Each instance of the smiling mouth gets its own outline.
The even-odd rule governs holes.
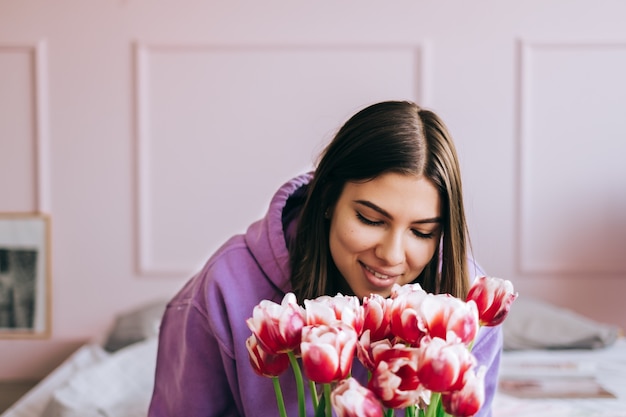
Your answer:
[[[392,279],[397,277],[399,275],[390,275],[382,274],[376,271],[375,271],[368,266],[364,264],[362,264],[365,269],[377,278],[383,280],[387,280]]]

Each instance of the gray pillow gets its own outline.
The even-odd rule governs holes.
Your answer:
[[[610,345],[616,340],[620,333],[619,327],[595,321],[570,310],[563,308],[532,298],[520,296],[513,304],[503,325],[504,350],[541,349],[594,349]]]
[[[158,300],[142,306],[131,311],[120,314],[116,317],[114,325],[107,337],[103,348],[109,352],[113,352],[137,342],[139,342],[158,335],[159,326],[167,303],[165,300]]]

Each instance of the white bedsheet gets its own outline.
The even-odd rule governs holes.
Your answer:
[[[617,398],[540,398],[520,398],[498,392],[494,401],[494,417],[592,417],[626,417],[626,340],[621,338],[608,347],[594,350],[553,350],[508,351],[503,354],[501,378],[512,375],[514,369],[521,369],[517,366],[520,362],[529,363],[545,363],[549,361],[555,363],[570,362],[578,365],[577,369],[566,371],[571,373],[570,378],[583,375],[590,376],[597,380],[601,386]],[[546,372],[539,369],[535,371],[526,371],[527,375],[544,373],[544,378],[549,378]]]

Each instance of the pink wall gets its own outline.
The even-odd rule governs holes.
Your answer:
[[[589,1],[532,1],[504,5],[494,1],[439,3],[403,0],[392,6],[349,1],[300,4],[279,0],[269,5],[186,1],[0,1],[0,115],[0,211],[44,211],[52,220],[52,335],[45,340],[0,340],[0,379],[40,378],[83,342],[102,339],[118,314],[155,299],[169,298],[223,240],[263,214],[273,190],[292,175],[307,170],[336,127],[355,110],[372,101],[393,98],[410,98],[441,113],[456,137],[464,173],[467,209],[475,255],[491,274],[512,279],[522,296],[536,296],[626,329],[623,295],[626,291],[626,173],[619,155],[624,155],[626,50],[625,3],[608,1],[603,9]]]

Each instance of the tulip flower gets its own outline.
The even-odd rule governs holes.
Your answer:
[[[305,300],[304,302],[306,313],[306,325],[312,325],[323,324],[331,326],[338,321],[350,326],[360,335],[363,329],[363,324],[364,318],[363,313],[363,309],[358,298],[354,296],[345,296],[340,293],[333,297],[324,295],[312,300]]]
[[[403,408],[416,405],[421,402],[429,400],[429,393],[421,384],[417,374],[417,349],[398,344],[392,347],[384,345],[387,343],[380,342],[373,350],[373,356],[377,363],[367,387],[381,400],[385,407],[392,408]]]
[[[370,330],[365,330],[359,338],[357,342],[356,349],[356,353],[357,357],[362,364],[371,372],[375,369],[375,364],[372,355],[372,344],[370,338]]]
[[[404,341],[412,345],[417,346],[422,338],[427,334],[424,324],[421,309],[422,302],[427,297],[427,293],[418,286],[405,289],[396,287],[395,293],[392,289],[392,297],[394,297],[391,304],[390,319],[391,330],[394,335]]]
[[[338,417],[383,417],[383,408],[380,402],[377,398],[374,393],[361,385],[353,378],[349,378],[339,382],[331,394],[331,399],[333,407]]]
[[[518,295],[514,290],[513,285],[509,280],[493,277],[482,276],[475,279],[468,293],[467,300],[472,300],[476,303],[478,310],[480,325],[485,326],[496,326],[502,323],[508,314],[512,304]]]
[[[246,346],[248,350],[250,362],[255,372],[260,375],[268,377],[276,377],[286,371],[289,366],[289,359],[288,354],[284,353],[276,354],[267,353],[258,343],[256,338],[253,333],[246,341]]]
[[[323,325],[305,326],[302,331],[301,353],[302,357],[302,364],[305,375],[314,382],[327,384],[347,378],[350,373],[357,341],[357,334],[353,328],[342,323],[331,326]]]
[[[422,293],[427,293],[423,289],[419,283],[414,283],[410,284],[403,284],[405,285],[394,284],[392,288],[390,298],[393,299],[397,298],[399,296],[415,292]]]
[[[429,294],[418,284],[393,285],[389,299],[375,293],[363,298],[362,306],[357,297],[339,294],[335,296],[323,295],[311,300],[304,300],[304,308],[299,306],[293,293],[286,294],[280,304],[264,300],[257,305],[247,323],[253,333],[246,342],[251,365],[257,374],[272,378],[281,417],[287,417],[278,376],[290,365],[294,371],[298,400],[298,417],[306,417],[306,404],[301,366],[309,380],[311,399],[316,416],[332,417],[334,408],[336,417],[390,417],[398,409],[405,409],[405,416],[427,416],[469,417],[476,414],[485,402],[485,367],[476,370],[477,358],[470,352],[480,326],[495,326],[503,322],[517,296],[510,281],[489,277],[477,277],[464,301],[449,294]],[[367,369],[369,378],[366,388],[350,376],[355,355]],[[323,384],[322,397],[315,383]]]
[[[417,363],[419,351],[418,348],[407,346],[401,343],[393,344],[388,340],[385,340],[376,342],[371,345],[371,357],[376,366],[382,361],[389,362],[401,358]]]
[[[473,301],[465,302],[448,294],[441,294],[437,295],[429,294],[421,302],[420,309],[423,319],[423,324],[429,336],[432,338],[436,337],[444,339],[457,339],[467,345],[474,341],[478,330],[479,324],[477,306]]]
[[[457,391],[442,394],[441,398],[443,407],[446,412],[456,417],[469,417],[474,415],[479,411],[483,404],[485,399],[484,384],[484,380],[486,369],[482,366],[476,373],[472,371],[465,373],[463,388]]]
[[[246,321],[248,326],[266,352],[275,354],[298,350],[300,345],[302,328],[305,322],[305,312],[297,303],[296,296],[292,293],[287,293],[280,304],[267,300],[261,301],[253,310],[253,316]]]
[[[475,366],[476,360],[465,345],[460,343],[451,343],[447,342],[443,339],[437,337],[432,339],[428,338],[424,339],[419,349],[417,374],[422,384],[428,389],[438,392],[443,392],[460,389],[462,386],[464,375],[469,369]]]
[[[356,351],[357,357],[362,364],[371,372],[373,372],[379,362],[389,358],[389,352],[386,351],[393,348],[391,341],[386,339],[370,342],[370,330],[365,330],[357,342]],[[413,348],[411,349],[399,343],[398,347],[409,349],[405,352],[412,352],[410,353],[406,353],[405,356],[417,360],[417,350]],[[399,354],[395,352],[390,355],[396,356]]]
[[[393,300],[389,298],[385,298],[378,294],[371,294],[370,296],[363,299],[363,312],[364,318],[363,331],[370,330],[370,341],[376,341],[392,337],[391,328],[391,305]]]

